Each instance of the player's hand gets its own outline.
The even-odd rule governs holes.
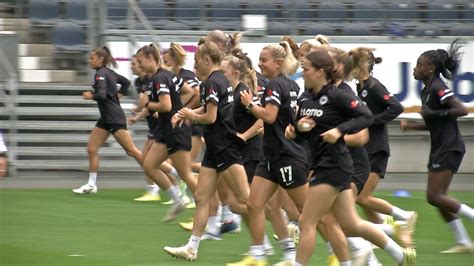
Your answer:
[[[337,142],[338,139],[342,137],[342,133],[340,132],[338,128],[333,128],[321,134],[321,136],[323,139],[323,141],[333,144]]]
[[[310,117],[307,116],[300,119],[297,124],[297,128],[299,132],[306,132],[310,131],[316,126],[316,122]]]

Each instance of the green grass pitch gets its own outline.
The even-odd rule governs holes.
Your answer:
[[[187,242],[189,234],[178,227],[177,222],[166,224],[159,222],[169,207],[158,203],[141,203],[131,200],[142,192],[138,190],[100,190],[98,195],[86,196],[75,195],[69,190],[0,190],[0,265],[221,265],[239,260],[241,253],[247,251],[250,243],[247,229],[243,228],[242,234],[226,235],[222,241],[201,242],[199,257],[196,262],[186,262],[172,258],[163,252],[164,245],[180,245]],[[434,208],[427,204],[421,192],[414,193],[411,198],[395,198],[388,192],[379,192],[378,195],[403,208],[416,211],[420,214],[415,235],[418,256],[417,265],[431,266],[436,265],[464,266],[474,265],[474,254],[443,255],[438,252],[452,246],[454,242],[447,226],[442,222]],[[325,245],[318,235],[317,246],[310,265],[325,265],[327,254]],[[473,206],[474,196],[473,192],[451,193],[459,199]],[[383,251],[377,250],[377,254],[384,265],[396,265]],[[269,263],[275,263],[281,258],[276,241],[272,240],[277,254],[269,258]],[[474,225],[468,221],[463,220],[471,237],[474,238]],[[186,221],[192,214],[193,210],[187,210],[176,221]]]

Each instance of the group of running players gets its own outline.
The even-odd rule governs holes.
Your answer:
[[[267,265],[266,256],[273,254],[273,248],[265,231],[265,220],[269,219],[282,250],[283,257],[277,265],[308,265],[315,247],[317,230],[328,243],[330,265],[381,265],[373,253],[373,244],[388,253],[398,265],[415,265],[416,253],[412,237],[417,219],[417,212],[404,210],[372,195],[380,180],[384,178],[390,152],[388,138],[387,124],[403,112],[402,104],[371,74],[374,66],[383,60],[374,56],[373,49],[361,47],[347,51],[331,46],[326,37],[319,35],[298,45],[290,36],[283,36],[280,43],[268,45],[261,50],[258,63],[261,73],[255,70],[250,59],[239,47],[241,33],[230,35],[216,29],[200,39],[194,57],[195,73],[183,68],[186,52],[178,43],[171,43],[170,48],[163,53],[154,43],[141,47],[132,58],[132,72],[138,76],[134,84],[139,96],[133,116],[127,119],[119,103],[120,94],[125,93],[131,83],[108,67],[117,65],[107,47],[96,48],[90,53],[89,64],[96,72],[92,91],[83,92],[83,99],[97,101],[100,117],[91,133],[87,148],[90,170],[88,183],[72,191],[77,194],[97,194],[98,150],[112,134],[125,151],[141,165],[147,178],[147,190],[138,201],[159,200],[159,187],[172,198],[172,204],[162,222],[170,222],[186,208],[187,203],[178,181],[183,180],[191,192],[196,207],[192,223],[181,225],[192,232],[186,245],[178,247],[165,246],[163,250],[172,256],[190,261],[197,260],[200,240],[220,240],[222,233],[239,230],[241,219],[247,226],[251,236],[250,248],[241,261],[227,265]],[[429,203],[438,208],[456,238],[457,246],[443,252],[452,253],[474,252],[472,243],[459,216],[465,216],[474,222],[474,209],[446,195],[449,185],[460,165],[465,151],[456,118],[467,114],[466,108],[439,76],[451,78],[460,63],[460,40],[455,40],[448,49],[429,50],[420,55],[413,73],[415,79],[423,81],[421,114],[425,122],[400,121],[401,130],[429,130],[431,137],[427,197]],[[149,135],[142,152],[135,146],[126,126],[145,118],[149,127]],[[291,78],[300,67],[305,85],[299,85]],[[205,150],[201,164],[193,163],[205,142]],[[355,203],[360,204],[368,219],[360,219]],[[345,81],[357,80],[357,95]],[[218,225],[219,208],[223,216],[222,225]]]

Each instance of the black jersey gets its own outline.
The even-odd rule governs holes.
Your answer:
[[[262,75],[258,72],[256,72],[257,80],[257,89],[258,97],[261,98],[262,98],[263,93],[268,84],[268,79]]]
[[[194,87],[199,86],[200,83],[196,77],[195,73],[189,70],[182,68],[178,74],[177,77],[188,83],[191,87]]]
[[[465,147],[458,125],[456,117],[448,116],[443,117],[423,117],[427,128],[429,130],[431,139],[431,147],[430,156],[436,156],[442,153],[450,151],[458,151],[464,153],[465,151]],[[427,107],[433,110],[448,110],[447,102],[455,96],[453,91],[449,89],[440,77],[436,77],[422,90],[421,94],[422,106]]]
[[[137,77],[134,82],[134,86],[137,93],[137,94],[144,93],[146,92],[149,80],[148,80],[147,76],[142,76],[144,77]]]
[[[311,131],[299,134],[307,139],[311,152],[311,170],[320,167],[332,168],[337,167],[347,172],[353,172],[353,163],[342,136],[336,143],[332,144],[323,141],[321,134],[329,130],[337,127],[341,133],[345,134],[350,133],[355,133],[369,126],[372,120],[372,116],[369,110],[361,104],[355,95],[344,90],[338,89],[333,84],[327,84],[316,94],[303,93],[304,98],[300,99],[300,104],[298,114],[298,119],[309,116],[315,121],[316,125]]]
[[[145,76],[141,78],[140,77],[136,78],[134,82],[135,89],[138,94],[142,93],[146,95],[150,95],[153,87],[153,85],[148,77],[149,76]],[[148,113],[149,112],[146,118],[147,123],[150,133],[153,131],[157,124],[157,119],[153,114],[156,112],[149,109]]]
[[[210,149],[212,153],[215,153],[223,150],[234,142],[239,140],[236,134],[235,124],[233,118],[233,101],[234,97],[232,93],[233,89],[228,80],[225,76],[222,71],[213,71],[205,83],[201,83],[200,94],[201,105],[205,108],[210,103],[217,106],[217,116],[215,122],[212,124],[205,124],[203,135],[208,149]]]
[[[242,133],[248,130],[257,120],[253,115],[248,112],[244,105],[241,104],[240,95],[240,91],[249,91],[248,87],[242,83],[239,83],[237,87],[234,89],[233,96],[234,94],[233,114],[234,122],[236,126],[236,132]],[[259,135],[255,135],[255,136],[247,140],[245,145],[242,150],[243,161],[244,163],[255,160],[260,160],[262,157],[262,137]],[[253,99],[254,104],[259,104],[258,96],[254,96]]]
[[[378,80],[370,76],[368,80],[364,81],[364,85],[362,88],[358,85],[357,90],[359,98],[364,102],[373,114],[373,122],[369,129],[370,140],[365,147],[369,155],[380,151],[384,151],[390,154],[390,148],[389,148],[387,123],[393,120],[403,112],[403,107],[399,102]]]
[[[99,111],[104,123],[109,124],[126,124],[125,114],[120,105],[120,102],[118,97],[117,84],[120,84],[123,89],[127,90],[130,85],[130,81],[124,77],[116,73],[112,70],[106,67],[102,67],[97,70],[94,78],[94,82],[92,86],[94,90],[93,93],[93,100],[97,101]]]
[[[171,102],[171,110],[168,112],[159,112],[158,115],[157,126],[156,124],[155,130],[168,133],[172,131],[171,118],[177,111],[183,107],[179,94],[178,89],[178,84],[180,83],[180,79],[176,77],[173,73],[163,68],[160,68],[151,80],[151,92],[149,96],[150,101],[159,102],[159,96],[163,94],[169,94]]]
[[[363,147],[348,147],[353,163],[356,172],[358,171],[365,172],[364,169],[369,168],[370,170],[370,164],[367,153],[366,149]],[[345,82],[341,82],[338,87],[338,89],[340,89],[357,97],[350,86],[346,83]],[[357,169],[360,168],[362,169]]]
[[[277,117],[273,124],[264,123],[264,128],[263,145],[264,155],[267,160],[275,160],[286,154],[307,163],[307,159],[305,151],[302,145],[296,140],[289,140],[285,138],[285,129],[290,124],[295,125],[296,110],[297,104],[297,97],[299,89],[298,85],[293,81],[280,74],[279,76],[269,81],[268,85],[265,89],[261,102],[264,108],[267,104],[272,104],[279,107]]]

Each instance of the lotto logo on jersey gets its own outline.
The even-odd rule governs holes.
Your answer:
[[[97,75],[96,78],[97,82],[99,80],[105,80],[105,77],[104,77]]]
[[[315,109],[309,109],[303,108],[302,110],[301,108],[300,114],[303,118],[305,116],[321,117],[323,114],[323,110],[314,108]]]
[[[353,100],[352,102],[351,100],[350,106],[353,110],[354,109],[358,107],[359,103],[359,101],[357,100]]]

